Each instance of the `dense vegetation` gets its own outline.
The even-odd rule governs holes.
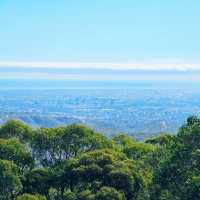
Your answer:
[[[66,127],[33,129],[26,125],[18,121],[12,120],[3,125],[0,129],[0,200],[109,200],[200,200],[200,120],[196,117],[189,117],[187,121],[180,129],[176,135],[162,134],[156,137],[148,139],[143,142],[137,141],[133,138],[123,134],[118,135],[112,138],[108,138],[101,134],[95,132],[89,128],[82,125],[71,125]]]

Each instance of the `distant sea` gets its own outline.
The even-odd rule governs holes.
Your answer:
[[[200,115],[200,88],[198,84],[194,82],[174,81],[144,81],[140,80],[136,81],[108,81],[93,81],[39,80],[2,79],[0,82],[0,122],[1,124],[10,119],[17,118],[35,127],[52,127],[74,123],[86,124],[97,130],[109,135],[116,134],[122,132],[130,134],[139,139],[143,139],[150,136],[163,132],[168,132],[175,133],[178,129],[185,121],[189,115]]]

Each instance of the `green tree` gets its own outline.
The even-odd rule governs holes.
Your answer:
[[[87,127],[82,125],[72,124],[72,125],[65,127],[63,130],[61,138],[62,144],[62,149],[64,150],[65,154],[65,158],[67,159],[75,157],[81,153],[91,151],[96,149],[100,149],[108,147],[112,147],[112,144],[107,138],[100,134],[96,133],[91,129]]]
[[[30,193],[43,195],[47,197],[48,199],[49,194],[49,190],[51,186],[51,174],[48,169],[42,168],[40,169],[35,169],[25,175],[22,180],[23,188],[23,192],[26,193]]]
[[[63,200],[77,200],[77,197],[75,193],[68,190],[68,191],[65,192],[63,196]]]
[[[160,146],[169,145],[169,144],[174,142],[176,138],[174,135],[168,134],[161,134],[155,137],[150,138],[145,141],[145,143],[152,144]]]
[[[28,194],[25,194],[18,196],[16,200],[45,200],[47,199],[43,196],[39,195],[35,194],[37,195]]]
[[[25,172],[23,171],[28,170],[33,167],[33,160],[25,145],[21,143],[18,139],[0,139],[0,159],[13,161],[19,168],[21,172]]]
[[[0,160],[0,199],[3,200],[10,200],[15,197],[22,188],[21,181],[20,183],[20,178],[17,166],[13,163],[14,162],[4,160]]]
[[[35,130],[33,138],[31,145],[33,152],[33,156],[41,165],[50,167],[59,163],[66,159],[74,158],[81,153],[103,148],[108,147],[112,148],[113,143],[104,136],[100,134],[95,132],[91,129],[85,126],[81,125],[76,125],[74,124],[66,127],[52,128],[43,128]]]
[[[114,136],[112,139],[115,143],[116,144],[123,147],[134,145],[137,141],[132,137],[124,134],[121,134]]]
[[[92,193],[90,190],[86,190],[81,192],[77,195],[77,200],[95,200],[95,195],[93,194]]]
[[[124,194],[111,187],[102,187],[97,193],[95,196],[95,200],[125,200],[125,198]]]
[[[61,139],[59,135],[59,130],[63,128],[41,128],[34,131],[31,143],[31,147],[33,155],[33,156],[37,162],[38,163],[43,166],[52,166],[54,165],[62,160],[62,154],[63,152],[60,146],[61,146]]]
[[[81,156],[73,161],[73,163],[69,165],[69,162],[72,163],[70,160],[65,163],[63,169],[63,174],[61,173],[62,178],[57,180],[62,180],[63,183],[69,183],[65,186],[70,188],[71,190],[75,190],[82,191],[89,190],[93,192],[97,192],[101,187],[106,186],[115,188],[117,190],[123,191],[127,199],[131,199],[133,197],[137,197],[140,191],[143,186],[143,179],[138,173],[136,169],[135,163],[127,158],[126,155],[119,151],[118,152],[113,150],[107,149],[102,150],[98,150],[91,152],[86,153]]]
[[[151,196],[151,199],[161,199],[168,198],[181,200],[198,199],[199,197],[198,192],[198,188],[196,188],[193,181],[194,177],[198,177],[200,174],[200,164],[199,166],[200,156],[199,150],[200,148],[200,121],[195,117],[190,117],[187,121],[187,123],[183,125],[180,129],[175,142],[173,145],[170,145],[171,150],[170,152],[170,156],[166,157],[163,157],[162,161],[160,162],[160,166],[155,170],[152,187],[153,188]]]
[[[18,120],[10,120],[4,124],[0,129],[0,138],[13,138],[13,137],[17,138],[21,141],[29,141],[31,139],[32,135],[32,129],[27,125]]]

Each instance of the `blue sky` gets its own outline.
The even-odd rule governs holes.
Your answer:
[[[138,64],[144,66],[152,66],[156,63],[158,68],[165,68],[170,65],[172,66],[181,65],[200,67],[200,28],[199,24],[200,16],[200,1],[196,0],[169,0],[165,1],[157,0],[81,0],[74,1],[70,0],[16,0],[0,0],[0,66],[6,65],[28,65],[35,62],[40,63],[45,62],[47,66],[50,63],[71,63],[75,62],[81,65],[81,63],[93,63],[94,67],[98,63],[109,63],[113,64],[120,63],[119,68],[125,66],[124,63],[133,63],[136,69]]]

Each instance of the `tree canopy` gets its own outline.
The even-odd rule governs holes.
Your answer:
[[[144,141],[138,141],[132,137],[124,134],[120,134],[113,137],[107,137],[103,134],[99,133],[84,125],[74,124],[67,126],[52,128],[42,128],[34,129],[16,120],[9,121],[0,127],[0,200],[192,200],[200,200],[200,118],[192,116],[188,118],[185,124],[181,127],[176,135],[164,133],[152,138],[148,138]]]

